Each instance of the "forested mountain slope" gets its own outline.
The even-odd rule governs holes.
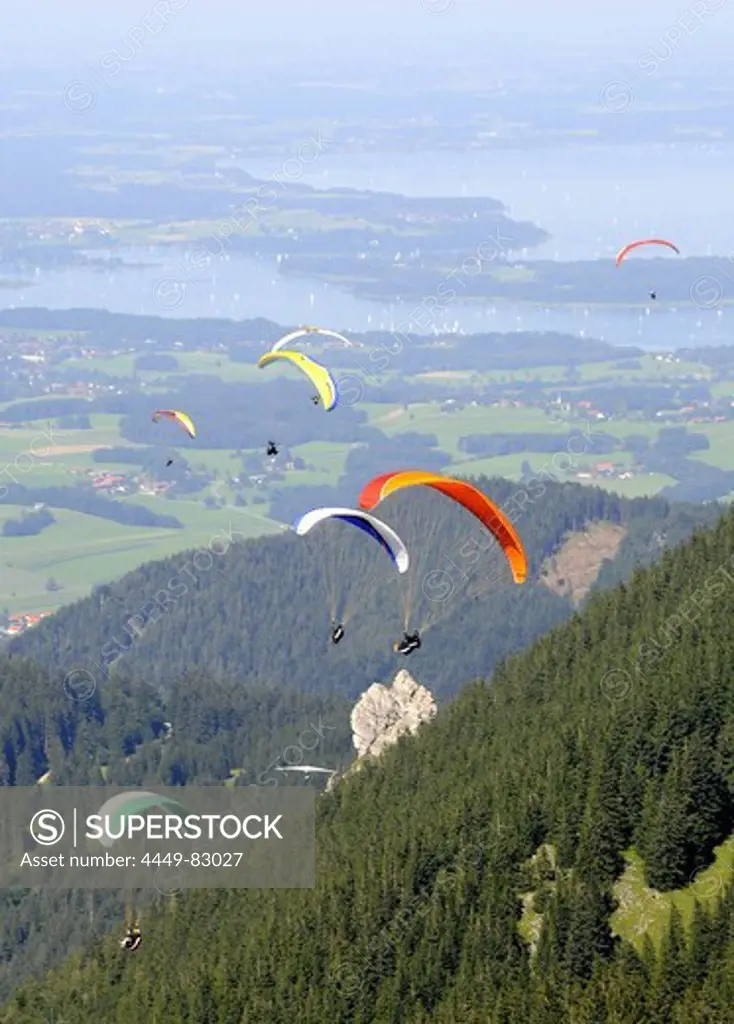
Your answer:
[[[734,1020],[734,888],[724,876],[716,893],[701,896],[687,928],[676,914],[660,947],[645,946],[642,956],[612,933],[613,888],[631,846],[644,857],[650,884],[663,891],[688,884],[734,827],[734,512],[617,588],[594,595],[581,613],[496,669],[491,684],[474,683],[415,738],[405,740],[318,801],[316,887],[308,891],[206,891],[184,894],[173,908],[147,921],[144,945],[136,956],[123,956],[114,941],[98,944],[37,985],[30,984],[2,1011],[6,1024],[60,1019],[177,1024],[194,1021],[343,1024],[720,1024]],[[532,959],[520,929],[528,861],[544,843],[554,850],[557,883],[545,893],[537,952]]]
[[[90,674],[99,686],[111,671],[131,671],[162,687],[195,666],[245,681],[355,696],[368,684],[393,674],[398,664],[391,646],[404,629],[406,597],[410,597],[410,624],[425,631],[423,648],[411,656],[411,668],[438,697],[452,696],[466,680],[490,673],[498,660],[522,648],[571,614],[572,603],[537,582],[544,560],[561,546],[568,534],[600,520],[623,525],[628,532],[614,560],[601,562],[597,585],[607,586],[628,577],[634,566],[648,564],[668,545],[679,543],[697,526],[715,522],[721,507],[670,504],[662,498],[628,500],[599,489],[544,481],[529,492],[506,480],[480,478],[476,484],[511,514],[531,559],[531,576],[523,587],[512,583],[501,551],[472,516],[442,495],[417,488],[380,506],[378,515],[394,526],[409,548],[412,564],[407,579],[398,577],[381,551],[358,530],[330,525],[300,539],[293,534],[234,544],[222,554],[221,538],[207,549],[148,564],[82,601],[62,609],[45,623],[10,643],[10,652],[24,654],[53,669]],[[329,596],[347,600],[348,633],[338,649],[329,644],[330,618],[337,611]]]
[[[94,691],[65,684],[61,673],[50,673],[23,659],[0,659],[0,786],[59,785],[126,785],[139,786],[231,783],[271,785],[286,778],[292,785],[298,776],[279,774],[276,767],[316,759],[320,765],[341,769],[352,756],[349,703],[343,699],[212,678],[200,669],[174,681],[163,698],[143,681],[121,678]],[[119,930],[124,912],[123,892],[82,892],[30,890],[0,891],[0,1000],[7,998],[14,987],[31,973],[41,973],[104,931]]]

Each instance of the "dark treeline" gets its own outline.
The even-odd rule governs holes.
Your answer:
[[[90,430],[92,427],[88,414],[84,413],[77,415],[61,416],[58,421],[58,426],[61,431],[70,430]]]
[[[156,396],[159,408],[184,408],[197,426],[197,441],[193,442],[182,432],[173,427],[175,433],[166,432],[166,441],[185,448],[193,448],[197,442],[208,448],[260,448],[271,437],[281,438],[288,445],[313,441],[377,440],[383,436],[381,432],[368,426],[366,413],[346,405],[340,409],[340,417],[325,415],[323,407],[311,404],[310,397],[314,390],[309,381],[295,371],[295,379],[277,377],[268,381],[265,370],[262,384],[226,384],[216,378],[192,375],[168,382],[170,393]],[[162,440],[161,424],[152,423],[150,415],[150,399],[137,395],[127,399],[120,429],[122,436],[133,442],[153,444]]]
[[[104,497],[91,490],[80,487],[26,487],[19,484],[9,484],[0,495],[0,504],[21,505],[31,505],[35,503],[42,503],[54,508],[67,509],[109,520],[125,525],[146,526],[173,529],[183,529],[183,524],[174,516],[155,513],[146,507]]]
[[[649,460],[648,465],[651,470],[669,474],[678,478],[677,483],[663,489],[662,495],[671,500],[704,502],[724,498],[734,490],[734,471],[726,470],[691,459],[677,459],[669,456]]]
[[[83,332],[83,339],[65,341],[56,348],[56,358],[79,352],[81,346],[115,350],[125,345],[152,356],[159,350],[171,351],[177,343],[183,352],[220,346],[232,359],[248,362],[297,325],[281,325],[263,318],[238,321],[218,318],[178,319],[117,313],[95,309],[52,310],[41,307],[3,309],[0,318],[4,327],[55,332]],[[584,339],[552,332],[521,332],[510,335],[493,332],[475,334],[465,337],[450,335],[444,340],[448,345],[446,349],[436,348],[435,338],[400,330],[399,338],[405,349],[398,354],[394,335],[386,331],[350,332],[344,325],[336,329],[361,342],[369,349],[386,346],[379,357],[403,355],[419,347],[434,352],[436,359],[445,361],[449,352],[451,368],[472,368],[476,358],[481,357],[481,369],[515,368],[611,360],[642,354],[642,350],[634,347],[618,347],[596,339]]]
[[[134,362],[134,371],[138,372],[151,371],[156,372],[171,373],[176,372],[179,368],[178,360],[172,355],[165,353],[149,353],[137,357]]]
[[[595,382],[582,386],[584,397],[593,403],[596,408],[607,415],[621,417],[629,413],[642,413],[651,418],[658,410],[669,411],[691,403],[708,401],[711,397],[709,386],[707,382],[677,381],[666,384],[638,384],[616,380],[602,385]],[[572,402],[578,399],[578,387],[572,390],[562,384],[556,391],[563,401]]]
[[[504,433],[467,435],[459,440],[459,448],[468,454],[487,456],[497,456],[520,452],[539,452],[554,453],[572,450],[568,446],[572,439],[578,439],[578,431],[567,434],[530,433],[514,434]],[[619,439],[600,431],[594,434],[594,453],[599,455],[612,452],[619,444]]]
[[[168,391],[155,396],[155,401],[127,384],[127,393],[120,395],[103,395],[92,404],[94,413],[113,413],[123,416],[120,428],[123,437],[132,442],[151,445],[169,443],[183,449],[194,449],[197,442],[208,448],[234,448],[259,447],[271,436],[279,437],[292,444],[315,440],[338,441],[360,440],[367,442],[385,437],[378,429],[368,427],[366,413],[345,404],[338,417],[325,415],[322,407],[314,407],[309,400],[313,390],[308,380],[296,373],[296,380],[276,376],[268,380],[264,370],[262,384],[226,384],[214,376],[192,375],[167,381]],[[22,423],[32,420],[46,420],[90,410],[90,403],[85,399],[41,399],[33,402],[18,402],[7,409],[7,421]],[[158,408],[185,409],[197,425],[197,441],[190,439],[184,431],[169,422],[153,423],[151,414]]]
[[[465,300],[478,299],[544,304],[561,303],[615,303],[641,305],[647,303],[650,290],[657,290],[659,300],[690,305],[697,297],[701,306],[719,305],[734,298],[734,284],[721,270],[717,258],[698,257],[627,261],[621,273],[610,260],[579,261],[560,264],[545,260],[502,262],[502,267],[521,270],[517,276],[496,275],[496,261],[486,260],[480,268],[462,272],[437,249],[396,267],[393,253],[374,254],[366,261],[353,251],[342,255],[295,252],[280,265],[281,273],[312,278],[338,278],[349,283],[350,290],[373,300],[389,301],[399,295],[405,301],[420,300],[427,296],[447,294],[451,290]],[[709,289],[699,288],[700,294],[691,296],[695,282],[706,280]]]
[[[684,348],[676,350],[675,355],[685,361],[698,362],[711,367],[718,372],[726,372],[734,368],[734,351],[731,346],[706,346],[705,348],[691,349]]]
[[[20,519],[8,519],[3,524],[2,533],[4,537],[21,537],[37,535],[57,521],[47,508],[37,512],[23,513]]]

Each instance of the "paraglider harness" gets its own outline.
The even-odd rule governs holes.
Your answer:
[[[344,636],[345,632],[344,626],[340,623],[335,623],[332,629],[331,638],[333,644],[338,644]]]
[[[123,940],[120,941],[121,948],[125,949],[128,951],[134,951],[138,949],[142,942],[142,937],[138,928],[128,928],[127,932]]]
[[[407,656],[408,655],[421,647],[421,639],[418,631],[415,631],[413,634],[405,633],[402,641],[394,644],[394,651]]]
[[[280,453],[274,442],[269,441],[267,447],[267,453],[266,451],[267,456],[276,456]]]
[[[314,405],[318,405],[320,400],[318,395],[313,395],[315,396],[312,396],[311,400]]]

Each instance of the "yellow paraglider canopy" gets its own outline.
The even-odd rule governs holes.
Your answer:
[[[193,440],[196,436],[196,429],[190,417],[185,413],[179,410],[157,410],[152,417],[153,422],[159,422],[161,418],[166,418],[178,423],[189,435]]]
[[[327,369],[314,360],[299,352],[287,350],[266,352],[258,361],[258,368],[264,368],[273,362],[280,360],[285,360],[294,364],[307,376],[316,389],[326,411],[331,411],[338,403],[338,394],[336,384],[332,376]]]

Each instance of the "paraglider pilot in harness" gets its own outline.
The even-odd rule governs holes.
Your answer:
[[[142,937],[138,926],[136,925],[128,927],[125,937],[121,940],[120,944],[122,948],[128,951],[134,951],[138,949],[142,942]]]
[[[338,644],[344,636],[345,632],[343,624],[339,623],[334,623],[332,628],[331,639],[334,645]]]
[[[417,629],[412,635],[405,631],[403,639],[399,643],[395,642],[393,649],[397,653],[408,655],[421,647],[421,639]]]
[[[266,454],[269,456],[276,456],[280,453],[274,441],[268,441]]]

